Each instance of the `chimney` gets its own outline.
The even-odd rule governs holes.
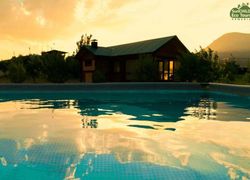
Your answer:
[[[97,49],[98,47],[98,43],[96,39],[93,39],[91,43],[91,47]]]

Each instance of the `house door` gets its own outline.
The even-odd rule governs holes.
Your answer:
[[[92,83],[93,81],[93,72],[85,72],[85,82],[88,83]]]
[[[173,81],[174,79],[174,61],[172,60],[168,60],[166,61],[159,61],[159,65],[160,79],[164,81]]]

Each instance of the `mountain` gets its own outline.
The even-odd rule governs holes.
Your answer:
[[[227,59],[233,56],[238,63],[243,67],[246,67],[250,61],[250,34],[243,33],[239,33],[233,32],[235,33],[228,33],[223,35],[211,43],[208,47],[209,47],[213,50],[216,51],[221,59]]]

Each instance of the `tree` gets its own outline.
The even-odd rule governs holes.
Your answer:
[[[73,57],[75,56],[68,56],[66,59],[67,70],[70,78],[76,79],[80,79],[80,69],[79,71],[80,64],[78,60]]]
[[[243,75],[243,80],[248,83],[250,83],[250,62],[248,65],[248,69],[244,76]]]
[[[32,82],[36,82],[36,79],[40,77],[42,74],[42,64],[43,66],[42,62],[41,57],[40,55],[29,55],[28,58],[29,56],[27,63],[26,61],[25,67],[27,74],[27,76],[31,78],[34,81]]]
[[[68,74],[66,61],[64,60],[64,56],[60,54],[56,53],[54,54],[46,54],[42,55],[43,71],[43,72],[46,77],[48,81],[57,83],[61,83],[65,82],[68,78]]]
[[[8,66],[10,63],[10,61],[8,60],[3,60],[5,61],[0,61],[0,70],[4,75],[5,77],[7,74],[8,70]]]
[[[77,44],[77,48],[76,53],[78,53],[80,51],[81,47],[88,45],[92,44],[91,43],[91,39],[92,37],[91,33],[90,35],[84,34],[86,35],[82,35],[80,39],[76,44]]]
[[[219,57],[216,52],[209,48],[206,50],[201,47],[200,46],[200,51],[195,53],[197,55],[199,60],[197,81],[202,82],[211,82],[216,80],[219,79],[219,78],[221,74],[219,62]]]
[[[180,66],[177,70],[176,73],[176,78],[180,80],[181,81],[187,81],[191,82],[197,79],[198,69],[199,64],[199,60],[197,56],[193,53],[185,53],[179,56],[181,57],[178,58],[180,62]]]
[[[26,77],[26,71],[23,65],[24,64],[16,60],[14,61],[13,61],[9,64],[8,69],[8,76],[11,81],[12,82],[17,83],[21,83],[25,81]]]
[[[223,73],[222,77],[223,79],[229,81],[227,82],[234,81],[236,76],[239,72],[240,67],[236,62],[236,61],[232,59],[230,60],[225,62],[222,66],[222,75]]]
[[[187,53],[183,54],[179,57],[180,65],[179,69],[177,71],[177,77],[182,81],[187,81],[192,82],[190,81],[207,82],[211,82],[216,80],[219,79],[220,75],[221,75],[218,55],[214,51],[209,48],[206,50],[202,48],[199,49],[201,50],[194,53]]]

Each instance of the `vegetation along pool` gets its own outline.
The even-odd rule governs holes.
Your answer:
[[[0,179],[116,179],[232,179],[250,179],[250,97],[207,91],[180,91],[176,90],[170,91],[138,91],[67,91],[21,92],[17,91],[9,92],[0,91]]]

